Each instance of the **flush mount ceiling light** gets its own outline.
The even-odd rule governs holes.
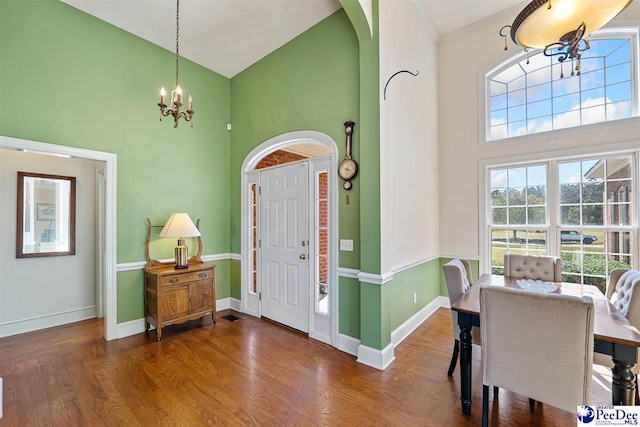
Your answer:
[[[558,60],[561,64],[568,59],[579,61],[583,51],[589,49],[589,41],[583,37],[592,33],[606,24],[630,4],[634,0],[534,0],[522,10],[511,25],[504,26],[500,31],[500,35],[505,39],[505,51],[507,47],[506,40],[507,36],[506,29],[510,28],[510,34],[514,43],[525,48],[543,49],[544,55],[549,56],[558,56]],[[579,62],[575,69],[579,73]]]
[[[162,117],[173,116],[174,120],[174,128],[178,127],[179,118],[183,118],[188,122],[192,120],[195,113],[193,109],[192,98],[190,94],[188,98],[188,110],[182,110],[183,103],[182,100],[182,91],[179,80],[179,0],[176,0],[176,53],[175,57],[176,67],[176,87],[171,93],[171,98],[170,103],[171,107],[167,108],[168,106],[165,102],[166,91],[163,86],[160,92],[160,103],[156,104],[160,107],[161,114],[160,121],[162,121]],[[193,122],[190,126],[193,127]]]

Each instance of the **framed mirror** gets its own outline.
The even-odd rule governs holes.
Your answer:
[[[75,255],[76,211],[76,178],[72,177],[25,172],[18,172],[17,187],[17,224],[16,257],[22,258]]]

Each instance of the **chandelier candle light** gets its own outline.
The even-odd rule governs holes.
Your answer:
[[[160,103],[156,104],[160,107],[161,114],[160,121],[162,121],[162,117],[173,116],[174,120],[174,128],[178,128],[178,122],[180,118],[184,118],[188,122],[192,121],[195,112],[193,109],[193,103],[191,95],[188,96],[188,110],[183,110],[181,109],[183,105],[182,98],[183,93],[179,83],[179,0],[177,0],[176,13],[176,87],[171,93],[171,103],[172,107],[168,108],[168,106],[165,102],[166,91],[163,86],[160,92]],[[193,123],[191,123],[191,127],[193,127]]]
[[[525,48],[543,49],[545,56],[558,56],[558,60],[561,64],[568,59],[572,60],[572,76],[574,72],[573,61],[578,61],[575,70],[580,76],[580,60],[582,52],[590,48],[588,40],[583,37],[592,33],[606,24],[628,6],[634,0],[534,0],[522,10],[511,25],[506,25],[499,31],[505,42],[504,49],[507,50],[507,35],[504,30],[510,28],[510,34],[514,43]],[[561,78],[565,76],[562,70]]]

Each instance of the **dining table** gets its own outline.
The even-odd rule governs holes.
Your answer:
[[[629,406],[635,404],[636,378],[631,368],[637,363],[638,346],[640,348],[640,333],[617,308],[613,305],[597,287],[593,285],[562,282],[547,282],[558,286],[552,293],[564,295],[592,297],[594,305],[594,352],[611,355],[614,366],[612,370],[612,404]],[[471,330],[473,326],[480,326],[480,288],[484,286],[502,286],[520,289],[523,283],[518,284],[519,278],[484,273],[450,308],[458,313],[458,323],[460,327],[460,372],[462,412],[467,415],[471,415],[472,357],[472,341]]]

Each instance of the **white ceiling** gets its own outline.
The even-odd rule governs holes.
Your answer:
[[[456,32],[477,22],[492,18],[496,15],[501,15],[505,14],[513,18],[531,1],[515,0],[414,0],[418,3],[422,3],[429,19],[437,32],[439,37],[444,37]],[[512,10],[516,5],[520,5],[518,9]]]
[[[227,77],[232,77],[302,33],[340,8],[339,0],[181,0],[180,5],[180,55]],[[175,53],[175,0],[60,0],[113,25],[171,51]],[[473,23],[503,12],[527,1],[517,0],[381,0],[386,1],[412,1],[425,12],[432,27],[439,37],[450,35]]]

